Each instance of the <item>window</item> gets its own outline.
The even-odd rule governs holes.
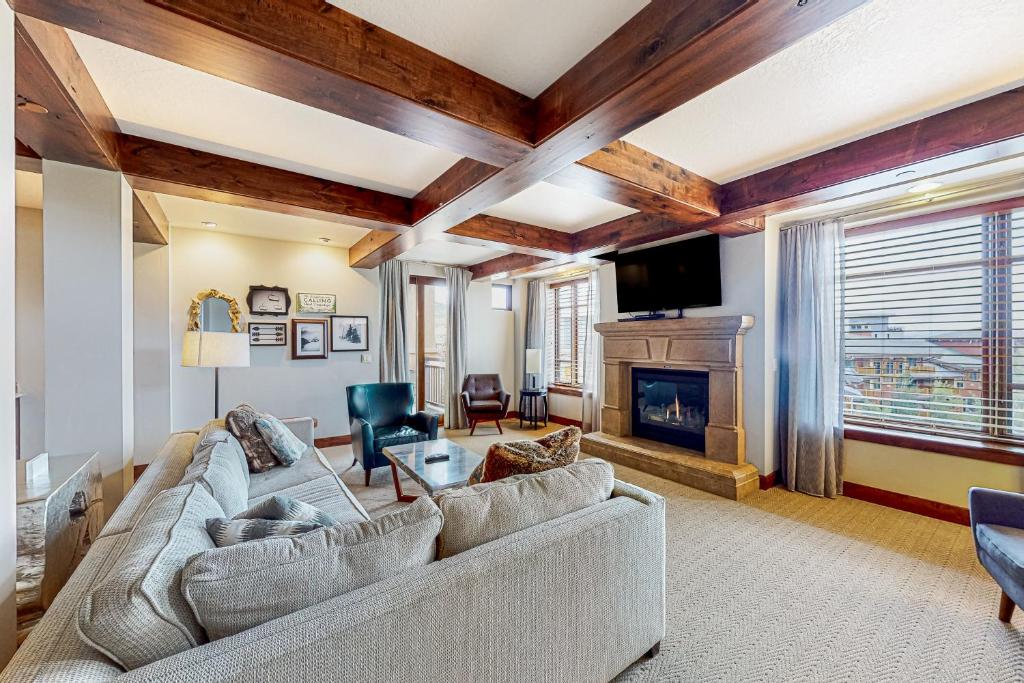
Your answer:
[[[583,278],[550,284],[548,293],[546,335],[549,362],[548,373],[548,384],[556,386],[579,388],[583,383],[583,358],[587,327],[589,323],[588,308],[590,304],[589,279]]]
[[[961,218],[954,211],[934,219],[850,229],[841,258],[844,278],[843,296],[837,297],[845,346],[844,416],[849,424],[982,440],[1024,444],[1024,210],[979,213]]]
[[[512,285],[492,285],[492,309],[508,310],[512,310]]]

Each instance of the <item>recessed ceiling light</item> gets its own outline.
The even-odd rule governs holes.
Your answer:
[[[327,244],[331,242],[331,239],[327,237],[320,237],[319,240],[322,243]]]
[[[216,228],[218,224],[217,223],[213,221],[206,220],[201,222],[202,226],[206,228]]]
[[[920,193],[929,192],[942,186],[943,183],[935,181],[926,181],[910,186],[907,190],[908,193]]]
[[[45,106],[36,102],[24,98],[20,98],[16,105],[18,109],[29,112],[39,114],[46,114],[50,111]]]
[[[506,270],[505,272],[501,272],[492,274],[490,278],[492,281],[496,280],[500,280],[508,278],[509,274]]]

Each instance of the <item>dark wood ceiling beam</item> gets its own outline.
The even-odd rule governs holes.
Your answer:
[[[371,229],[400,231],[408,229],[411,216],[411,202],[406,198],[174,145],[122,134],[119,138],[120,166],[134,188],[143,190],[290,214],[325,219]]]
[[[524,269],[535,269],[545,264],[557,265],[558,261],[537,256],[522,254],[509,254],[469,266],[473,280],[489,278],[496,275],[509,276],[519,275]]]
[[[297,102],[496,165],[510,164],[532,149],[533,101],[523,95],[320,0],[17,0],[19,12]]]
[[[389,251],[406,251],[574,164],[639,127],[751,67],[866,2],[862,0],[829,0],[800,4],[786,0],[655,0],[548,88],[537,100],[536,148],[520,160],[487,177],[468,192],[461,188],[457,197],[441,197],[437,209],[418,222],[414,228],[388,244]],[[387,259],[371,254],[360,260],[359,267],[373,267]]]
[[[37,173],[41,173],[41,157],[27,145],[20,140],[15,139],[15,149],[16,161],[15,165],[17,170]]]
[[[119,128],[64,29],[30,17],[17,15],[15,19],[15,85],[17,106],[15,113],[16,138],[41,158],[111,170],[117,169],[117,139]]]
[[[1024,87],[1008,91],[842,145],[723,185],[720,198],[723,220],[744,219],[766,213],[776,213],[852,196],[886,187],[912,184],[927,176],[950,171],[1024,152]],[[895,177],[907,171],[915,172]]]
[[[168,245],[169,222],[158,201],[152,193],[144,191],[133,191],[133,242],[159,245]]]

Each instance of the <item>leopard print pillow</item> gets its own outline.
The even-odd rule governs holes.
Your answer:
[[[572,426],[557,431],[535,441],[526,440],[497,443],[491,445],[482,463],[475,469],[468,482],[470,484],[495,481],[517,474],[527,474],[549,470],[576,462],[580,452],[580,441],[583,433],[578,427]]]
[[[241,404],[227,414],[225,421],[228,429],[231,433],[239,441],[247,460],[250,472],[258,473],[263,472],[279,464],[269,446],[263,438],[256,425],[256,420],[261,416],[250,404]]]

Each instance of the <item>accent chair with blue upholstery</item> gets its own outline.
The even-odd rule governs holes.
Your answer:
[[[990,573],[1002,590],[999,609],[999,620],[1009,623],[1015,606],[1024,604],[1024,533],[1024,494],[974,487],[969,490],[969,504],[971,524],[978,558],[983,567]]]
[[[375,383],[347,386],[348,411],[350,416],[353,453],[364,469],[365,484],[369,486],[372,470],[389,464],[382,451],[386,447],[437,439],[438,416],[425,412],[415,412],[413,383]]]

